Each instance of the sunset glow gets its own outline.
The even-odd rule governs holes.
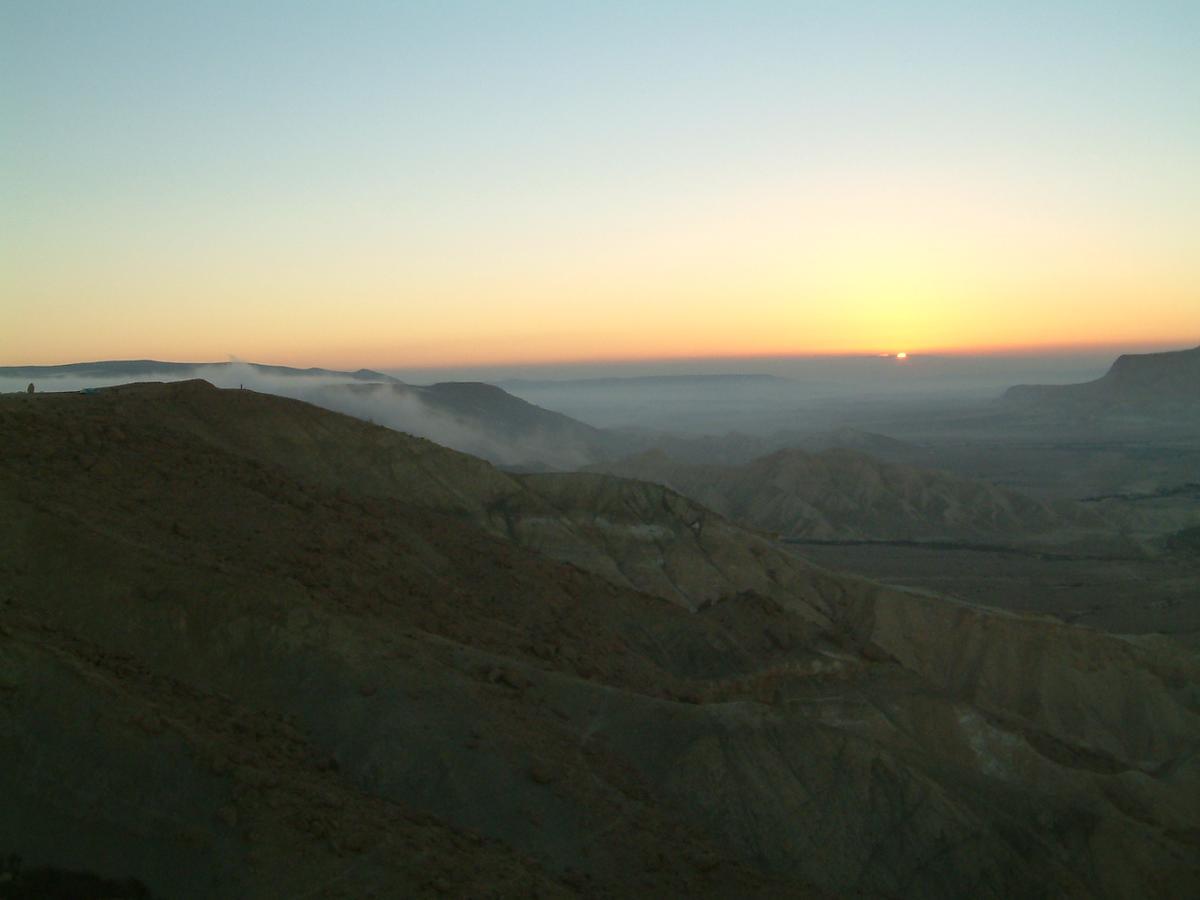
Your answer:
[[[596,4],[437,4],[288,6],[14,4],[0,12],[0,114],[17,139],[0,143],[0,361],[17,364],[115,358],[223,359],[230,355],[296,365],[404,367],[576,360],[846,353],[997,352],[1043,347],[1185,345],[1200,342],[1200,57],[1185,37],[1200,28],[1200,6],[1102,3],[996,4],[990,16],[973,4],[755,4]]]

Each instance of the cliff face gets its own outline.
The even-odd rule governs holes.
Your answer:
[[[890,590],[816,569],[665,488],[597,475],[510,476],[466,455],[294,401],[189,383],[143,386],[91,394],[0,397],[0,853],[111,878],[137,877],[157,896],[828,896],[1179,896],[1200,890],[1195,838],[1200,831],[1200,673],[1194,659],[1152,638],[1129,639]]]

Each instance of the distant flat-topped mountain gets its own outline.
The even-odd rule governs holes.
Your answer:
[[[1005,394],[1005,401],[1018,406],[1054,408],[1084,412],[1109,410],[1150,411],[1167,408],[1200,407],[1200,346],[1193,349],[1145,354],[1129,354],[1120,356],[1103,377],[1090,382],[1062,385],[1021,385],[1010,388]]]
[[[352,372],[313,368],[306,369],[238,362],[192,363],[135,360],[93,362],[65,365],[0,368],[0,390],[21,390],[31,381],[39,391],[75,390],[138,381],[178,381],[201,378],[224,388],[239,387],[300,399],[422,437],[514,469],[549,470],[575,468],[632,451],[622,438],[516,397],[495,386],[477,382],[449,382],[425,386],[409,385],[391,376],[365,368]]]

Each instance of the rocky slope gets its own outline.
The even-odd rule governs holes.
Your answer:
[[[1034,541],[1063,543],[1090,538],[1115,539],[1113,531],[1100,516],[1069,502],[1048,503],[980,481],[907,465],[886,463],[854,450],[836,449],[813,453],[795,449],[783,450],[739,466],[686,465],[658,451],[595,467],[617,475],[666,485],[741,524],[787,537],[819,540],[936,541],[1022,544]]]
[[[665,488],[603,476],[510,476],[470,457],[294,401],[189,383],[141,386],[92,394],[0,397],[0,792],[0,854],[111,879],[137,878],[157,897],[396,896],[1178,896],[1198,890],[1200,675],[1195,660],[1152,638],[1126,639],[895,591],[820,571]]]

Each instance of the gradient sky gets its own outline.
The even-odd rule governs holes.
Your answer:
[[[1200,2],[705,2],[145,3],[0,0],[0,364],[56,363],[100,358],[245,359],[302,365],[404,367],[584,359],[999,348],[1081,344],[1186,346],[1200,342]]]

